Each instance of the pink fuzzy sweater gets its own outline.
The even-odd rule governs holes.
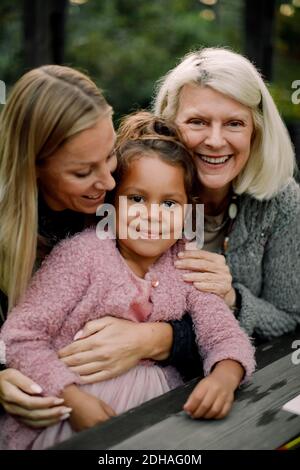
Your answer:
[[[129,268],[116,247],[115,240],[99,240],[94,230],[90,229],[60,243],[45,260],[41,268],[35,275],[21,303],[13,309],[2,329],[0,337],[5,343],[7,366],[16,368],[42,386],[44,395],[59,395],[66,386],[73,383],[80,384],[80,377],[61,362],[57,356],[57,351],[73,341],[74,335],[89,321],[108,315],[135,321],[163,321],[181,318],[186,310],[190,313],[193,319],[197,341],[204,363],[204,370],[207,375],[217,361],[229,358],[240,362],[244,367],[246,380],[255,368],[254,350],[247,336],[241,329],[232,313],[218,296],[199,292],[191,285],[182,280],[182,270],[178,270],[173,266],[177,254],[182,248],[182,241],[178,242],[153,265],[145,276],[143,292],[141,289],[141,282]],[[17,442],[16,448],[23,448],[36,437],[36,431],[28,428],[24,433],[24,426],[10,416],[6,420],[3,431],[8,442]],[[160,282],[157,287],[152,287],[153,278]]]

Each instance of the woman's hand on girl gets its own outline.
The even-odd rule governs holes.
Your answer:
[[[199,290],[206,292],[214,293],[224,299],[224,300],[229,307],[234,307],[236,298],[234,289],[232,286],[232,277],[224,256],[203,250],[190,249],[187,243],[185,251],[178,254],[178,260],[174,261],[177,268],[192,271],[188,273],[183,274],[183,279],[187,282],[193,282],[193,285]]]
[[[77,340],[59,351],[59,356],[64,363],[72,370],[81,375],[82,383],[94,383],[100,381],[107,380],[120,375],[137,365],[141,359],[150,358],[157,360],[162,360],[168,357],[172,345],[173,337],[172,327],[166,323],[137,323],[122,319],[110,317],[104,317],[100,319],[88,322],[82,330],[76,334],[74,339]]]
[[[183,408],[192,418],[217,419],[221,419],[227,416],[232,406],[234,399],[234,392],[240,383],[244,374],[244,368],[237,362],[229,359],[218,362],[210,374],[210,375],[200,381],[195,388],[189,397]]]
[[[65,400],[55,397],[44,397],[40,396],[42,392],[41,387],[18,371],[13,369],[8,369],[0,372],[0,402],[7,413],[14,415],[18,419],[27,425],[33,428],[47,427],[56,423],[65,418],[66,408],[63,404]]]

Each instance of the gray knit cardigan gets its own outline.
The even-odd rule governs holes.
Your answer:
[[[241,307],[238,316],[241,325],[249,335],[256,333],[261,337],[270,338],[293,330],[300,322],[300,189],[295,180],[291,180],[276,196],[267,201],[259,201],[248,195],[239,196],[239,212],[229,239],[229,244],[226,256],[233,279],[233,286],[239,293],[241,297]]]

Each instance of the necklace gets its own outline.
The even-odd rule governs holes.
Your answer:
[[[238,200],[237,195],[233,193],[232,198],[231,196],[231,201],[228,208],[228,218],[229,222],[225,237],[223,244],[223,254],[227,253],[229,241],[229,236],[233,228],[234,222],[237,216],[238,212]]]
[[[224,213],[223,215],[223,219],[221,223],[217,225],[218,224],[212,225],[210,220],[211,219],[206,216],[205,219],[206,224],[205,225],[205,232],[211,233],[215,233],[221,231],[229,221],[229,216],[224,217]]]

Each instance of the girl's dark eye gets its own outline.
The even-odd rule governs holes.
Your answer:
[[[176,206],[176,202],[171,200],[167,200],[163,202],[163,206],[164,205],[168,208],[170,208],[174,206],[175,204]]]
[[[136,203],[141,203],[143,201],[143,197],[138,195],[131,195],[133,196],[129,196],[128,199]]]

